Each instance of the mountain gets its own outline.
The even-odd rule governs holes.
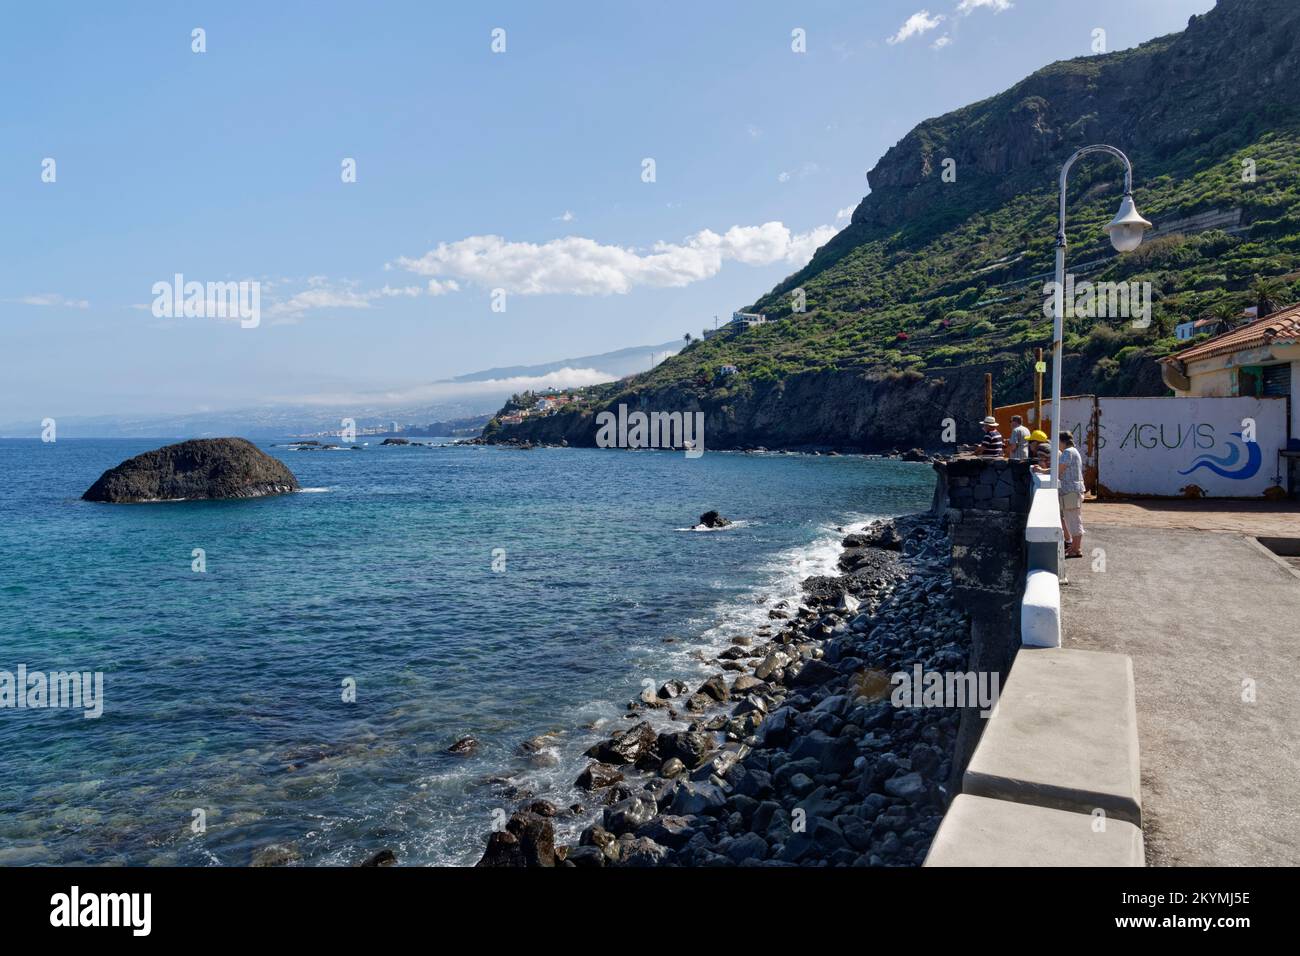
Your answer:
[[[1133,160],[1138,208],[1158,227],[1135,253],[1115,255],[1102,229],[1118,208],[1123,179],[1119,160],[1090,156],[1073,167],[1069,189],[1069,267],[1082,281],[1151,283],[1150,325],[1138,329],[1127,321],[1077,317],[1066,322],[1065,393],[1166,394],[1154,359],[1181,346],[1173,326],[1205,315],[1234,316],[1257,300],[1257,277],[1274,281],[1270,296],[1285,303],[1300,298],[1300,12],[1297,0],[1220,0],[1214,10],[1191,19],[1186,30],[1128,50],[1050,64],[1001,94],[917,125],[867,175],[871,190],[843,229],[803,268],[743,310],[766,314],[768,323],[694,343],[673,358],[625,383],[592,389],[584,410],[489,427],[487,435],[593,444],[593,414],[625,402],[630,410],[703,411],[708,446],[834,446],[876,450],[904,444],[938,446],[943,418],[957,418],[961,440],[975,436],[973,420],[982,415],[984,372],[993,373],[996,401],[1026,400],[1032,393],[1033,349],[1051,347],[1051,320],[1045,315],[1043,282],[1052,277],[1059,169],[1076,147],[1099,142],[1121,147]],[[805,296],[806,311],[793,308],[798,290]]]
[[[404,430],[413,424],[421,434],[455,436],[473,435],[514,392],[529,388],[564,388],[575,382],[611,381],[647,370],[682,347],[679,341],[636,347],[544,363],[488,369],[401,390],[392,390],[346,403],[266,404],[247,408],[164,415],[135,415],[57,416],[59,437],[209,437],[233,434],[262,438],[337,432],[342,417],[353,417],[358,428],[372,431],[396,422]],[[21,421],[0,425],[0,437],[34,437],[40,434],[40,422]]]

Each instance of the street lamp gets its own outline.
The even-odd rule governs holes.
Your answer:
[[[1079,149],[1064,164],[1060,177],[1059,227],[1057,238],[1054,301],[1054,336],[1052,354],[1052,397],[1051,416],[1052,428],[1058,435],[1051,435],[1051,488],[1059,489],[1059,434],[1062,429],[1060,415],[1064,303],[1066,238],[1066,199],[1068,175],[1073,164],[1083,156],[1099,152],[1107,153],[1119,158],[1124,163],[1125,171],[1124,195],[1117,215],[1105,228],[1115,249],[1121,253],[1133,251],[1139,247],[1146,231],[1153,225],[1138,213],[1132,194],[1132,164],[1121,150],[1111,146],[1098,144]]]

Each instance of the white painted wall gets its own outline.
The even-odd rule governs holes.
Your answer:
[[[1286,440],[1286,400],[1277,398],[1099,398],[1099,481],[1110,493],[1181,496],[1185,487],[1196,484],[1210,497],[1251,497],[1264,494],[1277,470],[1277,452]],[[1243,419],[1255,419],[1257,440],[1252,447],[1232,435],[1243,431]]]

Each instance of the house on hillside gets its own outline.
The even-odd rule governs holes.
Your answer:
[[[1204,318],[1180,323],[1175,328],[1175,337],[1181,341],[1188,341],[1198,335],[1204,334],[1217,335],[1226,331],[1226,324],[1223,320],[1214,318]]]
[[[1288,398],[1289,438],[1300,440],[1300,416],[1295,413],[1289,397],[1300,392],[1300,302],[1161,359],[1162,379],[1180,397],[1228,397],[1247,396]]]
[[[765,314],[738,312],[734,312],[731,320],[728,324],[739,331],[746,331],[753,326],[758,325],[765,324],[767,320]]]

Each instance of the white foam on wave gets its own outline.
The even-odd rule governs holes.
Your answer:
[[[799,603],[803,594],[801,586],[804,579],[813,576],[838,574],[838,562],[842,549],[842,540],[851,528],[859,527],[880,516],[872,514],[850,513],[839,522],[820,525],[811,542],[782,550],[769,557],[760,566],[758,585],[739,588],[692,621],[697,640],[683,645],[677,653],[689,657],[692,651],[710,652],[725,649],[733,636],[752,635],[759,626],[771,625],[775,631],[780,624],[769,619],[768,612],[783,599],[793,607]],[[696,671],[711,670],[701,662],[696,662]],[[718,582],[719,589],[726,589],[726,585]]]
[[[306,487],[299,489],[299,493],[326,493],[335,489],[328,487]]]
[[[718,532],[744,527],[750,524],[746,519],[730,521],[727,525],[716,527],[708,527],[701,525],[697,525],[689,527],[681,527],[673,529],[676,532],[697,532],[701,533]]]

